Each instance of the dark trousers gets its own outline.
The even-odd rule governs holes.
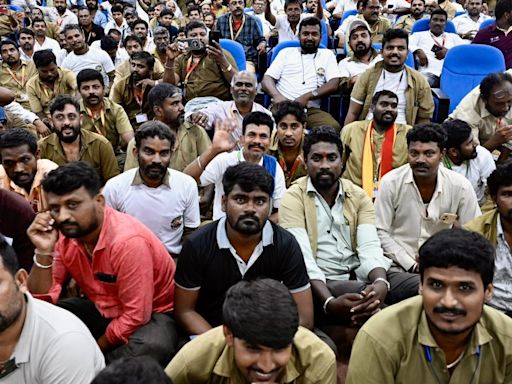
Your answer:
[[[174,356],[176,352],[177,342],[177,334],[175,321],[170,314],[153,313],[149,322],[135,331],[128,339],[127,344],[122,345],[106,353],[105,357],[107,364],[123,357],[150,356],[159,362],[162,367],[166,366]],[[57,305],[71,312],[81,319],[88,328],[95,339],[97,340],[104,334],[107,327],[111,320],[103,317],[96,308],[93,302],[85,298],[72,297],[57,301]]]

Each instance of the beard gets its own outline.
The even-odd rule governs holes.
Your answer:
[[[151,180],[162,180],[164,177],[167,171],[167,167],[163,165],[152,164],[144,165],[146,166],[141,166],[139,161],[139,166],[141,174]]]
[[[87,227],[83,228],[76,222],[71,222],[66,220],[66,221],[54,224],[55,228],[57,228],[65,237],[70,238],[81,238],[88,235],[96,230],[99,226],[98,220],[92,221]]]
[[[11,304],[8,310],[0,314],[0,333],[4,332],[7,329],[18,320],[23,310],[23,303],[24,297],[20,294],[19,289],[15,282],[13,282],[16,286],[16,298],[15,302]]]
[[[227,219],[229,224],[233,229],[242,234],[249,235],[254,235],[260,233],[266,221],[261,224],[256,216],[252,215],[243,215],[239,216],[236,222],[227,214]]]
[[[65,127],[60,130],[56,130],[57,135],[59,138],[59,140],[65,143],[71,143],[75,141],[78,137],[80,134],[80,124],[75,124],[77,125],[71,126],[73,133],[69,135],[64,135],[63,130],[69,129],[69,127]]]
[[[306,54],[309,54],[316,53],[318,49],[318,44],[316,44],[313,42],[303,42],[301,41],[300,43],[302,52]]]

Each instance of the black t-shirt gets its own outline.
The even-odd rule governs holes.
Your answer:
[[[280,281],[291,291],[307,286],[309,281],[302,253],[296,239],[286,230],[271,223],[273,231],[273,243],[264,247],[262,253],[257,260],[246,272],[242,277],[236,261],[229,249],[220,249],[217,240],[216,234],[219,220],[205,226],[194,233],[184,242],[177,267],[175,279],[176,284],[186,289],[200,288],[195,310],[214,327],[222,324],[222,306],[227,290],[241,280],[250,280],[258,278],[270,278]]]

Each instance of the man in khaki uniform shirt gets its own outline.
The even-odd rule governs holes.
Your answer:
[[[217,384],[262,382],[306,384],[334,384],[336,380],[336,364],[334,352],[311,331],[299,326],[299,316],[295,302],[285,285],[272,279],[261,279],[249,281],[241,281],[228,290],[224,304],[224,325],[212,329],[185,345],[172,360],[164,371],[176,383],[204,383]]]
[[[512,147],[512,109],[510,108],[512,101],[512,76],[510,70],[504,73],[499,73],[491,74],[484,78],[478,87],[473,90],[462,99],[455,110],[450,114],[449,119],[458,119],[467,123],[472,129],[473,136],[475,140],[490,151],[498,150],[504,154],[504,157],[508,156]]]
[[[30,78],[37,74],[37,71],[32,61],[26,62],[21,60],[17,44],[11,40],[3,40],[0,44],[0,53],[3,61],[1,66],[0,77],[0,86],[3,86],[15,92],[16,98],[14,99],[25,108],[30,110],[30,105],[28,97],[26,93],[26,84]]]
[[[406,134],[412,127],[408,125],[399,124],[395,124],[397,113],[397,107],[398,97],[393,92],[384,90],[376,93],[373,98],[371,108],[373,115],[373,120],[370,121],[366,120],[353,122],[343,128],[341,135],[341,139],[344,146],[344,154],[343,158],[344,166],[344,172],[342,177],[347,179],[366,190],[362,179],[364,156],[364,152],[367,134],[371,139],[371,157],[373,173],[373,177],[372,182],[380,182],[381,177],[391,169],[385,170],[382,169],[384,158],[386,156],[383,152],[384,143],[389,139],[388,134],[389,130],[394,130],[391,150],[392,168],[397,168],[407,163],[408,159],[406,138]],[[370,197],[375,197],[372,192]],[[371,132],[367,131],[371,128]]]
[[[95,133],[84,130],[80,128],[81,122],[80,106],[76,99],[67,95],[58,95],[50,106],[50,111],[55,132],[40,141],[39,145],[41,153],[41,157],[50,159],[60,165],[70,162],[77,161],[83,161],[88,163],[94,167],[104,182],[120,173],[112,147],[106,138]]]
[[[40,119],[46,119],[50,117],[49,109],[49,105],[56,95],[61,94],[75,95],[77,90],[76,77],[74,73],[66,69],[59,68],[56,63],[56,58],[54,54],[51,50],[42,50],[34,53],[33,61],[38,72],[39,73],[28,80],[26,87],[27,94],[29,101],[31,111],[37,114]]]
[[[179,88],[170,84],[163,83],[155,86],[150,92],[148,96],[148,101],[151,106],[155,116],[155,119],[163,122],[168,125],[177,137],[175,148],[171,159],[170,168],[181,171],[210,147],[211,142],[205,130],[200,126],[183,121],[184,115],[184,108],[182,102],[182,94]],[[126,161],[124,171],[138,166],[137,161],[134,155],[133,150],[135,146],[135,141],[133,138],[128,145]]]

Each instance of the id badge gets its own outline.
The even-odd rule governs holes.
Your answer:
[[[141,113],[136,115],[136,122],[140,124],[141,123],[147,122],[148,120],[147,114],[143,113]]]

